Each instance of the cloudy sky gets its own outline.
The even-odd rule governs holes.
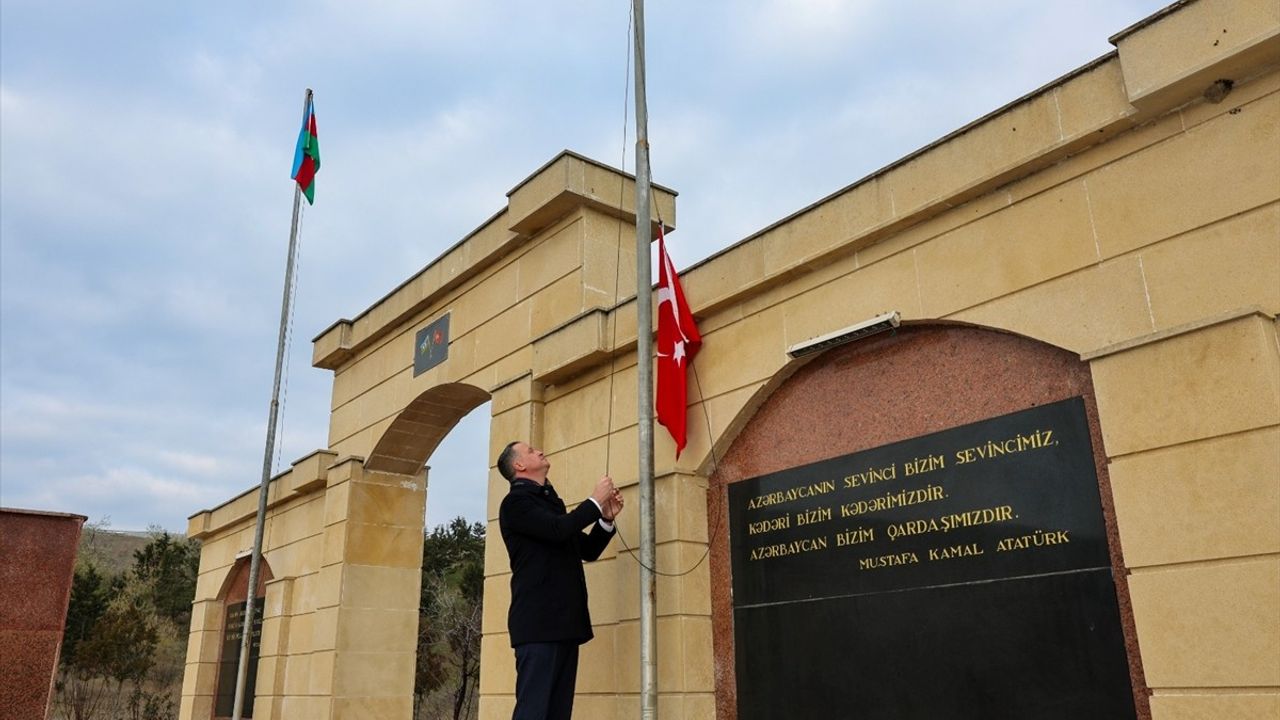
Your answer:
[[[260,478],[293,189],[288,176],[305,87],[314,87],[323,161],[314,205],[305,214],[278,468],[325,444],[331,373],[310,367],[311,338],[338,318],[353,317],[505,205],[505,192],[565,147],[632,170],[627,102],[627,0],[451,0],[279,3],[94,2],[6,0],[0,8],[0,505],[80,513],[119,529],[185,529],[187,516],[256,485]],[[678,226],[669,243],[677,267],[691,264],[1112,49],[1105,38],[1160,9],[1162,0],[735,0],[652,0],[646,5],[653,178],[679,191]],[[428,524],[483,516],[488,405],[466,417],[433,457]]]

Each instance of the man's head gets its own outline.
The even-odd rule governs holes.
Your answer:
[[[545,481],[550,464],[541,451],[534,448],[522,441],[513,441],[505,446],[497,460],[497,468],[504,478],[510,481],[518,476],[540,482]]]

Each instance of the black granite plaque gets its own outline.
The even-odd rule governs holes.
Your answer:
[[[215,697],[215,717],[232,717],[239,659],[243,634],[244,615],[247,605],[246,601],[227,605],[224,625],[223,646],[218,671],[217,693]],[[252,718],[254,702],[257,670],[260,653],[260,639],[263,621],[264,599],[260,597],[255,600],[255,610],[245,689],[245,697],[242,708],[242,718]]]
[[[1072,399],[740,482],[729,487],[739,717],[1008,718],[1134,717],[1132,694],[1083,400]]]

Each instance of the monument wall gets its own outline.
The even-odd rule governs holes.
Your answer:
[[[52,703],[81,530],[86,517],[80,515],[0,507],[0,720],[21,720],[47,717]]]
[[[1075,398],[1083,405],[1101,534],[1078,569],[1110,578],[1116,621],[1122,663],[1108,644],[1112,682],[1128,682],[1136,715],[1160,718],[1265,717],[1280,710],[1280,353],[1276,320],[1280,297],[1280,12],[1273,2],[1200,0],[1175,6],[1111,38],[1117,50],[682,272],[704,340],[691,393],[689,445],[678,463],[667,435],[656,432],[658,571],[658,606],[660,712],[664,718],[739,717],[737,665],[731,518],[735,486],[783,472]],[[635,324],[631,179],[566,151],[510,191],[505,209],[358,317],[335,323],[314,340],[315,365],[335,372],[328,445],[274,481],[266,556],[275,577],[266,589],[256,717],[408,717],[427,460],[439,441],[465,412],[491,400],[490,458],[510,439],[525,438],[547,451],[562,496],[586,495],[593,478],[608,470],[636,508]],[[635,717],[639,708],[637,521],[623,516],[618,540],[587,571],[596,639],[584,647],[576,708],[581,718]],[[184,693],[183,718],[210,717],[221,637],[222,589],[252,537],[253,492],[191,517],[191,534],[205,541]],[[505,483],[490,467],[480,717],[510,717],[515,671],[505,625],[509,572],[495,521]],[[807,365],[786,355],[787,347],[889,311],[901,313],[900,333],[828,351]],[[844,360],[863,392],[833,398],[836,388],[798,410],[786,402]],[[1028,356],[1049,362],[994,386],[944,374]],[[954,369],[929,350],[929,338],[964,349]],[[674,192],[656,191],[663,221],[675,225]],[[920,390],[912,402],[884,392],[892,387]],[[1027,531],[1053,529],[1051,511]],[[892,365],[893,384],[873,384]],[[831,437],[816,447],[815,427]]]
[[[1146,716],[1146,693],[1088,366],[1074,354],[1014,335],[957,324],[914,325],[824,352],[784,382],[754,416],[714,471],[713,483],[728,490],[711,509],[719,532],[712,558],[720,716],[748,718],[831,716],[890,718],[947,716],[1065,718]]]

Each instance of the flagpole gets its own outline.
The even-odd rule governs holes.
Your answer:
[[[233,708],[233,720],[241,720],[246,689],[249,658],[252,642],[252,632],[257,587],[260,569],[264,530],[279,408],[279,399],[287,336],[287,323],[290,311],[291,293],[296,251],[302,188],[295,182],[291,227],[286,267],[272,394],[271,398],[253,546],[250,567]],[[304,95],[304,119],[312,100],[312,90],[307,88]]]
[[[653,387],[652,288],[650,264],[652,236],[650,202],[650,173],[648,149],[643,0],[633,0],[635,63],[636,151],[636,209],[638,406],[638,447],[640,586],[641,716],[644,720],[656,720],[658,698],[656,661],[657,657],[654,490]]]

